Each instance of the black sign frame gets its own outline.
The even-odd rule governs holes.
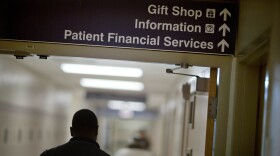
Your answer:
[[[0,9],[0,40],[8,40],[37,42],[80,45],[110,47],[141,49],[193,53],[197,53],[221,55],[234,55],[237,35],[238,17],[239,10],[237,2],[220,2],[198,1],[181,1],[137,0],[133,1],[125,0],[116,1],[108,0],[44,0],[40,1],[36,0],[4,0]]]

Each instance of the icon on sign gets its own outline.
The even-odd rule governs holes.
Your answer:
[[[206,17],[209,18],[215,18],[216,12],[216,10],[214,9],[207,9],[206,12]]]
[[[227,18],[228,16],[231,17],[231,13],[226,9],[228,8],[223,9],[220,13],[220,16],[223,16],[223,21],[227,21]]]
[[[212,33],[212,35],[215,31],[215,25],[213,24],[206,24],[205,27],[205,33]]]
[[[221,52],[225,52],[225,49],[226,47],[229,48],[229,45],[226,40],[223,39],[223,40],[218,43],[217,47],[221,47]]]

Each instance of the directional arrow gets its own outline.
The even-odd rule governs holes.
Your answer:
[[[231,17],[231,14],[226,8],[224,9],[220,12],[220,16],[223,16],[223,20],[226,21],[227,21],[227,16]]]
[[[221,52],[224,52],[225,50],[225,45],[228,49],[229,47],[229,45],[224,39],[218,43],[218,47],[221,47]]]
[[[230,32],[230,28],[224,23],[220,28],[219,26],[219,30],[220,32],[222,29],[223,33],[222,31],[223,35],[221,36],[226,36],[226,31]]]

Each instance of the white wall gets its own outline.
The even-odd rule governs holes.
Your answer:
[[[187,140],[187,135],[193,135],[186,129],[185,139],[183,135],[184,125],[184,111],[188,112],[188,107],[185,107],[186,103],[183,98],[182,89],[182,85],[190,81],[190,77],[182,77],[173,88],[170,88],[170,92],[167,98],[167,103],[162,106],[160,117],[163,119],[162,124],[162,128],[161,132],[163,137],[161,146],[162,150],[161,156],[180,156],[182,151],[189,147],[181,146],[186,138]],[[203,96],[197,104],[196,117],[196,123],[198,124],[195,130],[196,138],[193,140],[190,139],[189,145],[192,146],[194,143],[195,148],[200,149],[203,145],[202,154],[206,145],[203,144],[203,140],[205,141],[206,129],[207,111],[208,103],[207,96]],[[209,77],[210,73],[209,68],[205,68],[205,70],[200,73],[199,76],[204,77]],[[206,99],[206,105],[199,105],[203,100],[205,104]],[[198,151],[195,156],[201,155]],[[194,142],[197,138],[200,141]],[[189,122],[186,119],[185,122]],[[204,132],[205,134],[200,134]],[[188,123],[185,125],[188,126]]]
[[[104,127],[101,133],[106,131],[106,139],[108,146],[106,149],[106,151],[112,154],[116,152],[118,150],[122,148],[126,147],[131,143],[133,138],[137,136],[139,130],[145,130],[146,132],[147,138],[151,141],[151,145],[153,146],[152,136],[153,134],[151,130],[152,128],[152,121],[150,120],[136,119],[130,119],[110,118],[103,118],[101,124],[104,124],[104,121],[107,120],[107,128]],[[153,150],[153,147],[150,149]],[[105,140],[101,140],[99,141],[103,141]]]
[[[195,156],[204,156],[205,152],[206,131],[207,120],[208,106],[208,95],[195,95],[195,107],[194,124],[193,122],[194,126],[195,127],[191,128],[188,125],[187,134],[187,146],[186,148],[192,149],[192,155]]]
[[[46,149],[62,143],[69,139],[69,117],[72,101],[72,92],[51,82],[45,77],[31,71],[23,66],[20,61],[11,56],[0,55],[0,156],[37,156]]]

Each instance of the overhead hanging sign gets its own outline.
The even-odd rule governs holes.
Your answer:
[[[168,51],[177,52],[200,53],[230,55],[234,55],[237,31],[238,13],[238,4],[235,2],[214,2],[192,1],[182,1],[138,0],[121,0],[117,1],[109,0],[47,0],[40,1],[36,0],[21,0],[15,1],[5,0],[1,2],[0,27],[0,40],[11,40],[30,41],[54,43],[71,44],[98,46],[143,49]]]

